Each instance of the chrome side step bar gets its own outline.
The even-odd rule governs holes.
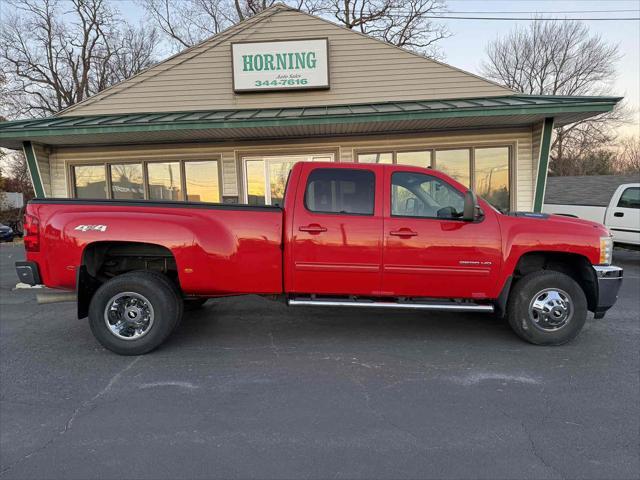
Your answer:
[[[293,298],[288,300],[288,305],[293,306],[312,306],[335,307],[353,307],[376,308],[415,309],[423,310],[463,312],[465,311],[486,312],[490,313],[494,312],[494,305],[483,305],[472,303],[438,302],[425,302],[421,303],[415,302],[393,302],[354,300],[334,300],[312,299],[308,298],[302,299]]]

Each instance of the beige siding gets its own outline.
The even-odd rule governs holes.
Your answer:
[[[48,148],[40,144],[33,144],[34,151],[39,172],[46,198],[52,196],[51,181],[52,176],[50,166],[50,157]]]
[[[75,115],[250,108],[326,105],[391,101],[443,99],[507,95],[513,92],[490,82],[442,63],[436,62],[343,28],[318,18],[292,10],[276,7],[162,63],[65,111],[62,115]],[[329,37],[331,87],[329,90],[234,94],[232,85],[231,42]]]
[[[506,145],[512,147],[514,154],[512,161],[512,193],[515,197],[514,206],[519,210],[531,210],[532,204],[534,169],[533,163],[532,131],[526,128],[520,129],[446,133],[442,132],[419,135],[400,135],[329,138],[311,141],[303,139],[265,142],[243,142],[211,144],[178,144],[174,145],[68,148],[60,148],[51,158],[51,168],[54,173],[52,188],[54,196],[65,197],[69,194],[66,181],[69,164],[79,163],[129,160],[134,161],[166,159],[199,159],[222,158],[222,190],[225,197],[242,196],[241,176],[238,167],[241,156],[249,154],[262,155],[271,154],[337,153],[341,162],[352,162],[359,150],[383,149],[398,149],[441,148],[461,146]]]

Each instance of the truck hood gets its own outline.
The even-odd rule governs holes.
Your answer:
[[[591,226],[591,227],[602,230],[603,232],[607,232],[607,229],[600,223],[568,216],[542,213],[528,212],[512,212],[507,215],[524,219],[530,219],[533,221],[543,221],[550,222],[562,228],[582,228]]]

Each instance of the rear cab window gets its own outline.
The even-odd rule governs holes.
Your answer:
[[[371,170],[335,168],[316,168],[308,176],[304,199],[305,208],[310,212],[321,213],[357,215],[373,215],[375,203],[375,175]]]

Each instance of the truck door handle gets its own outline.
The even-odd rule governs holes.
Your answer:
[[[314,234],[316,234],[327,231],[327,228],[321,226],[317,224],[312,224],[305,226],[301,226],[299,227],[299,231],[306,232]]]
[[[624,216],[624,212],[615,212],[614,215],[614,217],[622,217]]]
[[[393,236],[404,237],[411,237],[416,236],[419,234],[418,233],[407,228],[403,228],[398,230],[392,231],[388,233]]]

